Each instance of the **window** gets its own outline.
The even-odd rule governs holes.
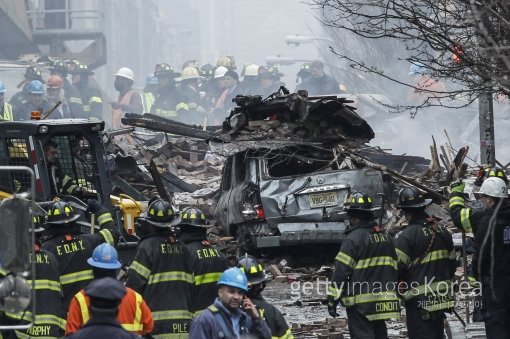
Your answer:
[[[328,150],[322,150],[311,148],[287,148],[289,149],[274,150],[266,154],[265,158],[267,159],[268,172],[271,177],[280,177],[309,174],[318,171],[332,169],[333,164],[332,161],[334,157],[332,152]]]

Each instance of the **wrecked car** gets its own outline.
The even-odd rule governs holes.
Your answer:
[[[338,243],[347,225],[347,218],[343,206],[348,195],[355,190],[363,191],[374,198],[374,205],[381,204],[381,199],[376,196],[389,188],[380,172],[355,164],[345,153],[339,152],[338,145],[354,148],[360,146],[374,137],[374,132],[365,120],[355,113],[347,100],[335,97],[309,97],[305,95],[284,93],[263,101],[256,97],[237,97],[238,107],[234,108],[223,125],[222,139],[209,141],[211,150],[227,156],[224,166],[218,201],[214,215],[216,221],[226,233],[235,236],[242,251],[252,251],[293,245]],[[226,133],[230,138],[229,143],[222,142]]]
[[[225,232],[236,237],[243,250],[250,251],[291,245],[337,243],[347,226],[347,217],[343,207],[346,199],[353,190],[363,191],[374,197],[374,205],[380,204],[381,199],[376,196],[386,190],[381,173],[369,168],[358,168],[349,162],[348,158],[336,159],[332,151],[309,147],[288,147],[283,149],[271,150],[262,148],[246,150],[227,157],[224,167],[219,200],[215,213],[215,219]]]

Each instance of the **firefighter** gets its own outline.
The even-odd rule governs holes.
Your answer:
[[[249,289],[247,293],[247,296],[257,308],[260,315],[266,322],[271,331],[272,338],[277,339],[290,339],[294,338],[288,325],[285,319],[279,310],[273,305],[269,303],[262,297],[261,293],[265,289],[267,280],[262,266],[253,256],[246,255],[238,260],[237,266],[244,272],[247,277],[249,284]]]
[[[117,228],[113,220],[111,213],[96,200],[88,200],[88,209],[97,216],[96,220],[101,229],[98,233],[92,234],[81,234],[81,230],[80,225],[74,222],[80,217],[68,203],[56,199],[47,206],[47,222],[48,226],[47,235],[41,240],[43,248],[55,255],[59,264],[60,280],[62,287],[66,309],[71,299],[75,294],[86,286],[93,278],[92,270],[87,263],[87,259],[90,258],[95,247],[105,242],[115,246],[119,236]]]
[[[174,213],[171,204],[167,201],[157,198],[149,204],[147,215],[147,222],[150,226],[150,234],[139,241],[135,256],[129,270],[126,286],[132,288],[141,294],[147,302],[152,312],[155,322],[154,329],[152,335],[156,338],[188,338],[189,323],[192,317],[191,308],[191,293],[193,286],[193,274],[190,263],[190,253],[184,244],[176,239],[170,227],[174,217]]]
[[[218,296],[212,305],[211,305],[192,320],[189,339],[203,339],[253,337],[265,339],[271,338],[271,331],[251,300],[244,297],[248,291],[248,282],[246,276],[238,267],[226,269],[222,274],[218,282]]]
[[[180,94],[175,84],[175,78],[179,77],[180,73],[174,71],[172,67],[165,63],[161,64],[157,64],[155,68],[155,75],[158,79],[158,92],[153,105],[152,105],[150,113],[162,116],[163,117],[171,119],[176,119],[178,115],[177,112],[178,109],[187,109],[183,106],[176,107],[180,102]]]
[[[126,288],[126,293],[121,302],[117,319],[123,328],[127,331],[141,335],[151,333],[154,325],[154,321],[150,310],[140,294],[130,288]],[[116,278],[118,272],[122,265],[119,261],[117,252],[114,247],[106,243],[103,243],[95,248],[91,258],[87,260],[88,264],[92,267],[94,280],[106,277]],[[66,327],[66,335],[73,333],[80,329],[90,318],[89,311],[90,300],[83,289],[74,296],[69,305]]]
[[[90,76],[94,74],[93,72],[89,70],[87,65],[81,63],[76,65],[72,73],[72,82],[76,87],[80,94],[83,105],[83,116],[80,117],[87,119],[91,117],[101,120],[103,120],[103,106],[101,93],[99,89],[92,85],[89,81]]]
[[[363,192],[355,191],[348,197],[346,209],[350,226],[345,232],[341,245],[340,250],[335,259],[335,267],[332,277],[332,283],[328,297],[328,313],[334,317],[338,316],[336,310],[338,303],[342,302],[346,309],[349,325],[349,332],[352,338],[387,338],[387,330],[385,320],[400,317],[400,306],[396,289],[398,276],[397,267],[397,255],[392,240],[374,220],[372,198]]]
[[[4,84],[0,80],[0,119],[3,120],[9,121],[13,121],[13,110],[12,105],[5,101],[5,96],[6,88]]]
[[[425,199],[423,195],[415,186],[405,186],[399,191],[397,208],[402,210],[409,225],[396,236],[396,244],[400,282],[399,288],[405,301],[406,317],[409,338],[443,338],[445,311],[454,308],[454,299],[451,283],[456,269],[456,256],[451,235],[444,226],[437,225],[434,219],[425,212],[425,208],[431,203],[431,199]]]
[[[83,103],[80,94],[78,90],[67,78],[69,70],[65,62],[61,60],[56,60],[50,69],[50,74],[60,76],[63,80],[63,89],[64,95],[69,106],[69,110],[73,118],[83,118]]]
[[[153,73],[150,73],[146,78],[146,84],[141,95],[142,102],[143,108],[143,113],[150,113],[155,100],[155,96],[157,95],[158,79]]]
[[[201,210],[192,207],[187,209],[182,212],[181,219],[178,225],[179,231],[179,240],[186,244],[191,256],[191,265],[194,276],[193,301],[192,310],[195,315],[208,306],[213,303],[217,295],[217,288],[216,284],[220,277],[222,272],[228,268],[227,262],[227,258],[211,244],[207,240],[206,230],[207,222],[205,215]]]
[[[90,297],[90,312],[91,318],[83,327],[75,333],[66,338],[80,339],[97,338],[125,339],[140,338],[136,334],[128,332],[118,323],[117,319],[119,311],[119,307],[126,293],[126,289],[122,283],[111,277],[104,278],[95,280],[88,285],[85,289],[85,293]]]
[[[64,336],[65,322],[65,310],[61,286],[59,278],[60,277],[57,260],[54,255],[41,247],[40,238],[45,230],[43,225],[47,216],[41,216],[33,212],[32,216],[35,234],[35,240],[34,249],[35,255],[32,259],[35,264],[35,283],[36,317],[35,324],[28,329],[22,330],[16,330],[9,334],[12,336],[4,335],[4,339],[13,337],[14,338],[58,338]],[[32,313],[31,315],[32,305],[30,305],[26,311],[18,314],[6,313],[7,317],[20,325],[31,323]],[[29,279],[27,283],[31,286],[32,283]]]
[[[87,191],[87,186],[79,186],[75,180],[63,172],[62,167],[58,158],[58,144],[54,141],[50,139],[44,146],[44,151],[49,179],[51,197],[52,196],[59,194],[80,195]]]
[[[474,245],[475,251],[472,262],[474,278],[481,282],[482,300],[482,316],[484,320],[488,339],[497,338],[510,338],[510,324],[507,319],[510,314],[508,284],[510,280],[510,227],[508,223],[510,216],[510,207],[507,201],[508,189],[504,179],[495,175],[486,179],[482,184],[479,191],[475,193],[482,207],[481,209],[473,210],[464,207],[464,184],[460,181],[452,183],[452,192],[450,196],[450,212],[454,224],[468,232],[468,229],[474,229],[475,233]]]
[[[184,123],[202,125],[204,122],[204,115],[206,111],[203,107],[207,105],[204,99],[205,92],[201,92],[199,81],[200,77],[199,70],[193,66],[188,66],[183,69],[181,76],[181,82],[180,89],[182,101],[187,105],[189,112],[180,117],[180,121]]]

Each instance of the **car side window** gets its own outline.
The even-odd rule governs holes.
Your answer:
[[[228,157],[224,167],[223,170],[222,182],[221,186],[223,191],[227,191],[230,189],[232,176],[231,177],[232,167],[232,161],[233,157]]]
[[[238,153],[237,155],[236,153],[234,165],[235,167],[234,171],[235,175],[236,183],[241,183],[245,181],[246,175],[246,153]]]

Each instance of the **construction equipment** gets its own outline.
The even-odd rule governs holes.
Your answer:
[[[117,196],[111,195],[112,188],[110,175],[107,167],[103,139],[104,122],[96,120],[74,119],[55,119],[8,122],[0,122],[0,165],[15,166],[27,166],[35,172],[35,190],[31,189],[29,176],[23,171],[0,172],[0,200],[7,198],[14,194],[29,192],[33,193],[34,200],[40,202],[50,201],[57,195],[63,200],[68,202],[76,209],[80,211],[81,216],[77,222],[84,228],[91,228],[92,217],[86,210],[86,199],[96,199],[108,208],[113,210],[119,229],[123,230],[119,250],[125,248],[130,249],[135,248],[137,240],[135,222],[143,211],[142,204],[127,195],[121,194]],[[72,181],[72,185],[78,188],[72,196],[56,187],[56,175],[45,155],[45,147],[50,141],[57,144],[58,167],[62,173]]]
[[[35,277],[35,262],[29,259],[35,257],[34,243],[35,243],[34,226],[31,221],[31,210],[34,211],[33,195],[27,194],[16,194],[3,200],[0,204],[0,242],[0,261],[2,265],[2,271],[0,275],[0,311],[8,313],[19,313],[28,311],[31,315],[27,323],[15,325],[1,325],[0,330],[21,330],[30,328],[35,322],[35,293],[36,287],[34,278],[30,286],[26,279],[28,276]],[[0,175],[22,173],[26,175],[33,193],[35,184],[35,173],[31,168],[20,166],[0,166]]]

